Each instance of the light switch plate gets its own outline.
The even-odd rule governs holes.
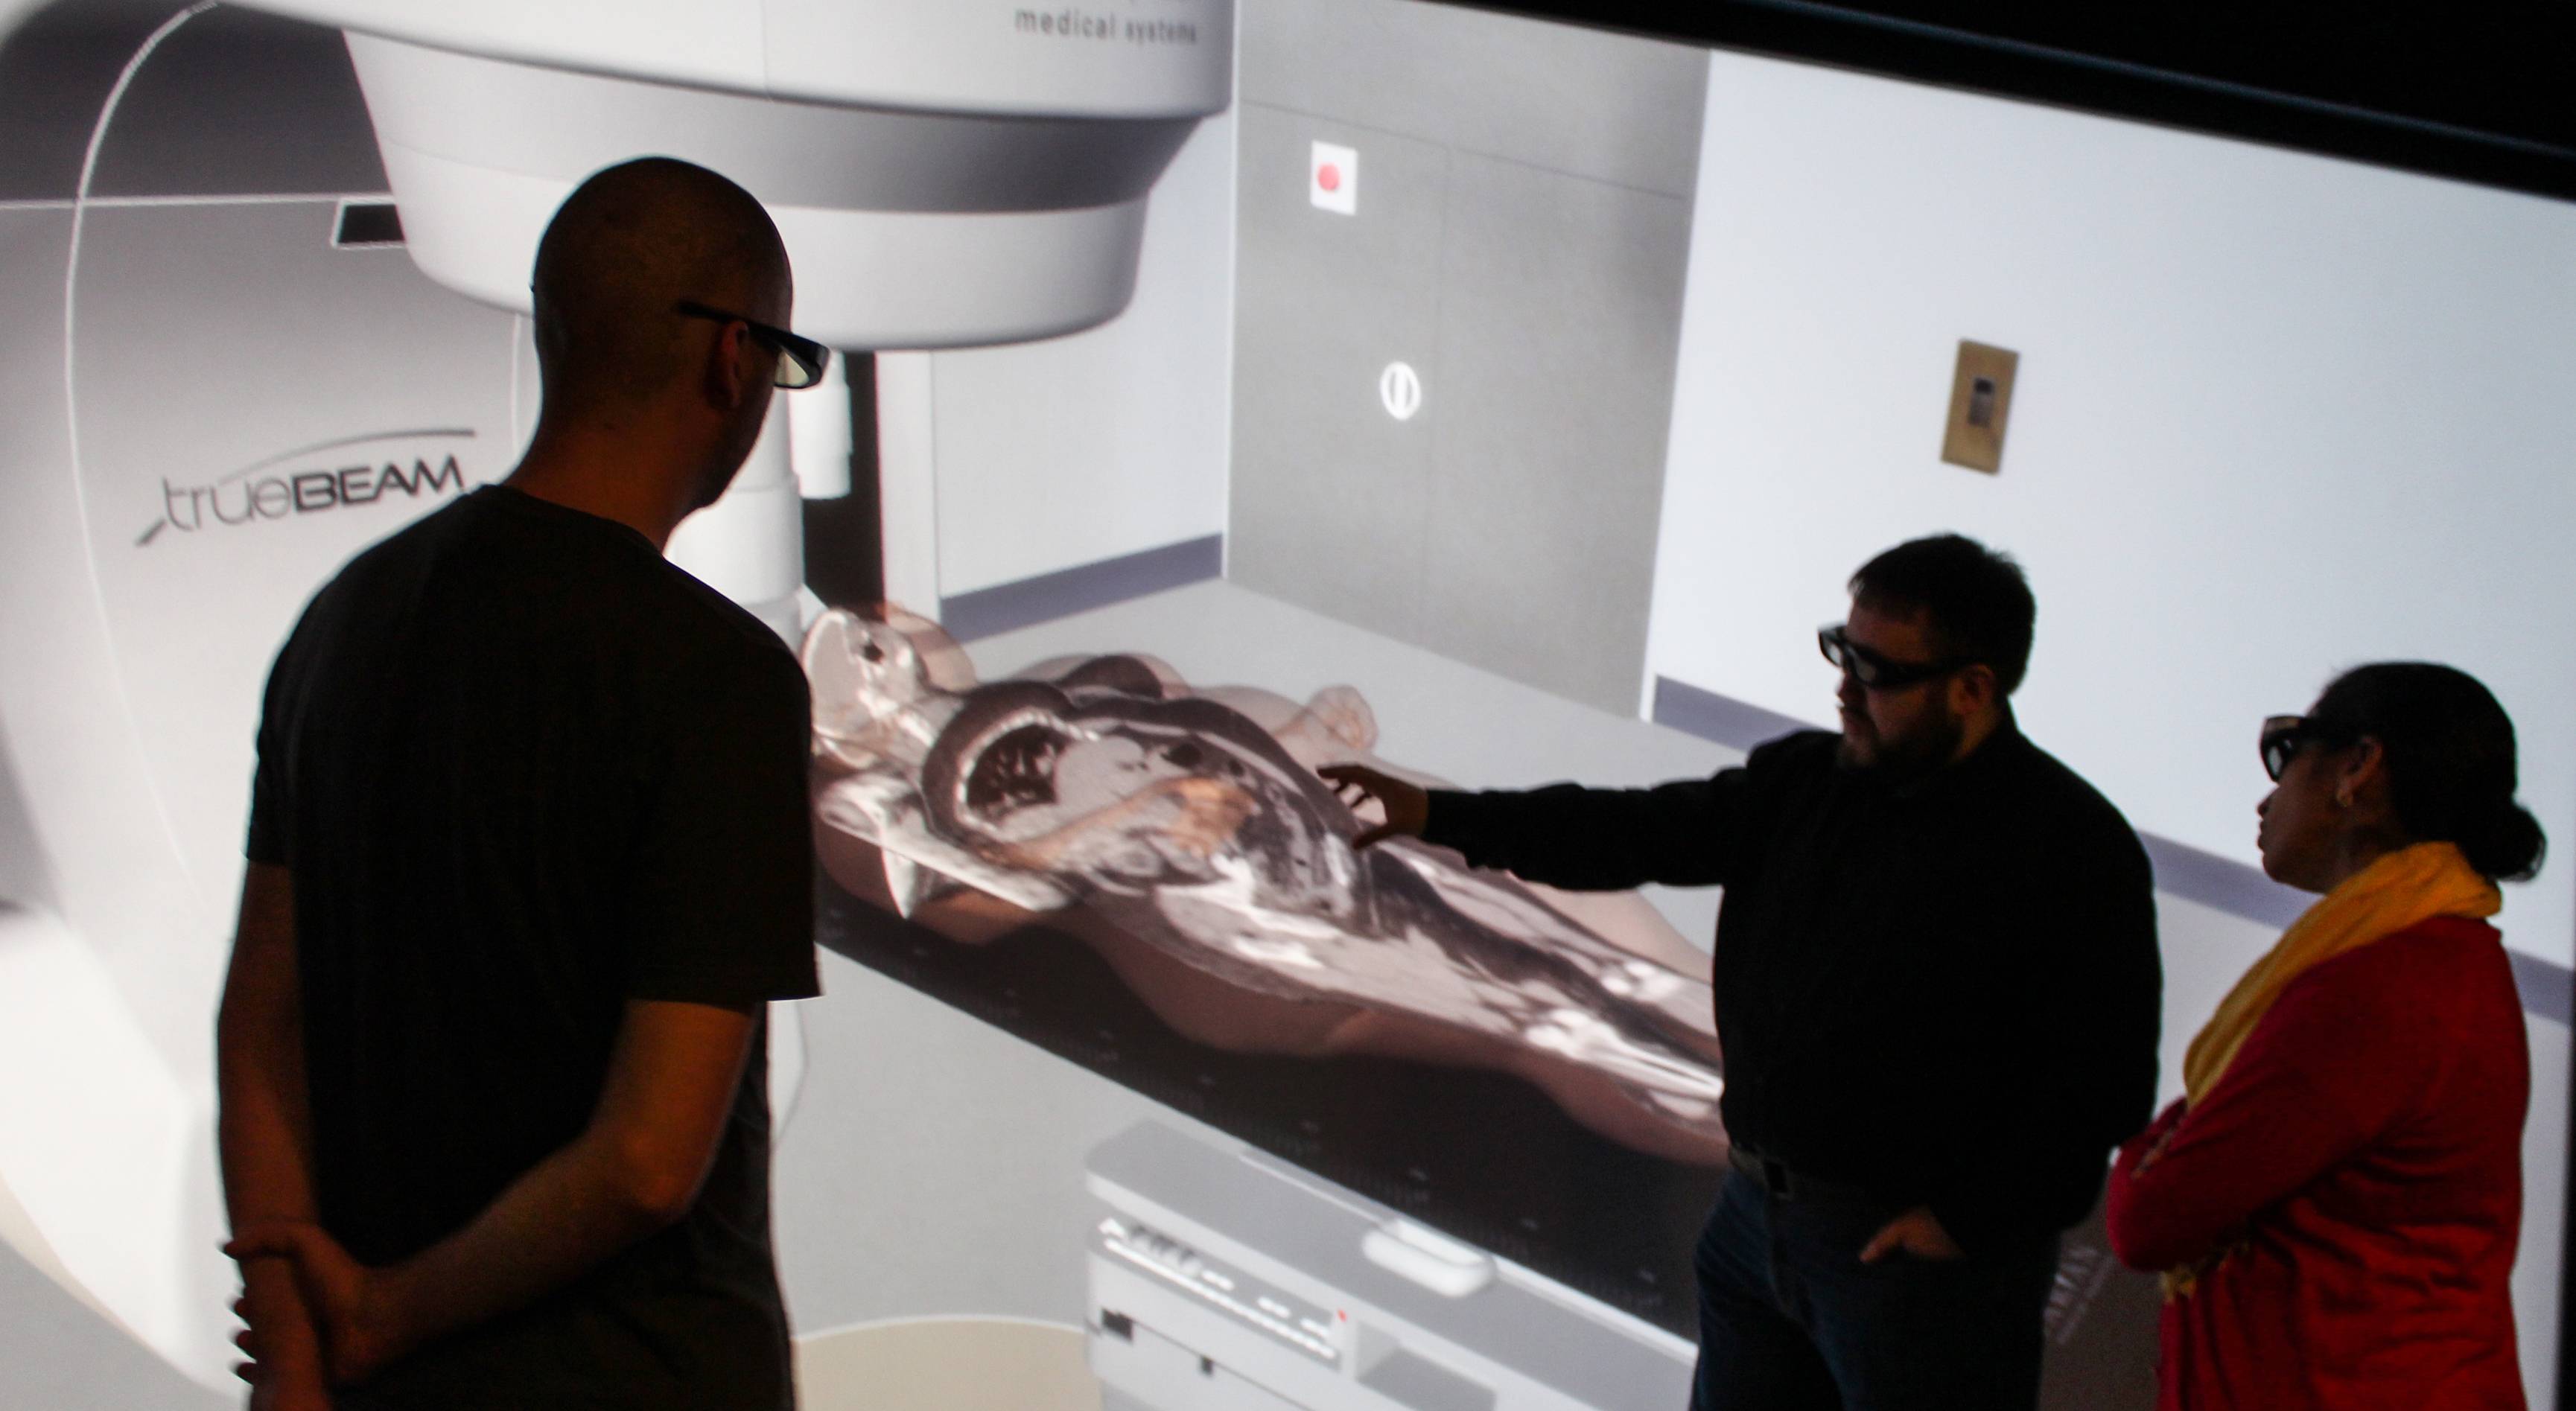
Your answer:
[[[1358,178],[1358,154],[1352,147],[1317,141],[1310,146],[1309,200],[1314,207],[1344,215],[1355,215]]]
[[[2018,352],[1962,339],[1958,346],[1957,364],[1942,451],[1943,461],[1990,473],[1998,473],[2018,358]]]

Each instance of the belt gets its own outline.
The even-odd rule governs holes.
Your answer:
[[[1730,1145],[1728,1160],[1734,1170],[1753,1181],[1774,1198],[1782,1200],[1871,1200],[1869,1192],[1857,1184],[1815,1179],[1798,1174],[1782,1163],[1742,1144]]]

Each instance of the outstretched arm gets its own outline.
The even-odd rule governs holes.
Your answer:
[[[254,862],[247,868],[235,938],[217,1018],[218,1140],[225,1197],[233,1229],[316,1220],[291,874],[282,864]],[[254,1383],[256,1406],[327,1406],[321,1343],[288,1261],[271,1255],[243,1261],[243,1314],[250,1329],[239,1341],[256,1362],[241,1372]]]
[[[756,1030],[756,1008],[641,1000],[628,1002],[599,1105],[584,1132],[522,1175],[462,1229],[397,1265],[373,1269],[356,1263],[315,1224],[291,1221],[244,1229],[232,1249],[238,1259],[283,1253],[297,1260],[306,1294],[320,1310],[335,1382],[357,1383],[427,1342],[520,1308],[683,1217],[692,1206],[721,1141]]]
[[[1506,869],[1523,879],[1575,890],[1626,890],[1650,882],[1704,886],[1721,882],[1743,806],[1745,770],[1728,769],[1709,779],[1680,780],[1646,789],[1598,789],[1563,783],[1529,791],[1472,793],[1425,789],[1361,765],[1333,765],[1318,771],[1352,803],[1376,799],[1386,820],[1354,840],[1361,848],[1392,836],[1411,836],[1459,851],[1473,867]]]

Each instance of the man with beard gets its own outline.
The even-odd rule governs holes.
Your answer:
[[[1746,1408],[2026,1408],[2034,1405],[2059,1232],[2086,1216],[2102,1187],[2109,1152],[2152,1113],[2161,993],[2149,864],[2132,829],[2098,792],[2019,733],[2009,703],[2030,655],[2035,604],[2018,566],[1969,539],[1947,534],[1891,548],[1854,575],[1849,620],[1819,633],[1824,656],[1840,668],[1840,732],[1799,732],[1759,746],[1739,768],[1641,790],[1425,791],[1362,768],[1323,770],[1353,798],[1376,798],[1387,820],[1366,839],[1408,833],[1534,881],[1581,890],[1658,883],[1725,887],[1716,940],[1714,1004],[1727,1073],[1721,1113],[1734,1142],[1731,1172],[1696,1253],[1703,1330],[1692,1405],[1700,1411]]]
[[[669,159],[641,159],[592,175],[556,211],[536,254],[532,292],[544,411],[516,470],[362,553],[317,594],[275,662],[260,728],[241,917],[218,1022],[221,1159],[244,1285],[254,1407],[779,1409],[793,1403],[788,1332],[769,1239],[765,1004],[816,993],[807,803],[808,697],[796,659],[762,623],[661,557],[676,525],[720,496],[758,437],[774,386],[812,385],[823,350],[784,330],[792,293],[786,248],[759,202],[716,172]]]

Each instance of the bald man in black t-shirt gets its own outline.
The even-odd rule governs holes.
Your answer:
[[[533,290],[545,410],[515,472],[363,552],[317,594],[276,661],[264,703],[241,918],[219,1018],[220,1137],[256,1406],[774,1408],[793,1405],[788,1331],[769,1242],[765,1003],[816,994],[806,807],[807,695],[795,658],[759,621],[660,557],[675,525],[722,494],[758,435],[773,385],[809,385],[824,355],[784,329],[792,290],[784,246],[756,200],[712,171],[653,158],[595,174],[566,200],[539,247]]]

